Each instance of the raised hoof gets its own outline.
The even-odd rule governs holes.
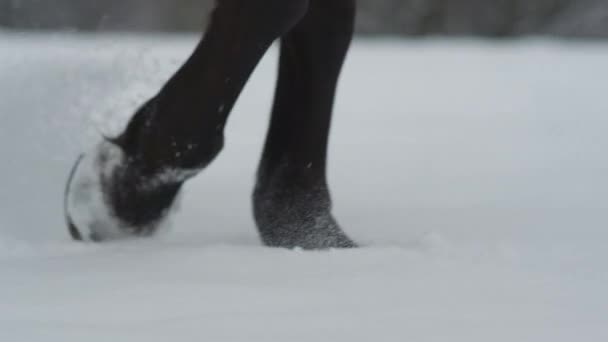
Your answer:
[[[82,235],[73,220],[68,210],[68,200],[71,189],[71,186],[75,176],[77,170],[85,155],[80,155],[77,159],[72,168],[69,174],[68,179],[66,183],[64,194],[64,216],[69,233],[73,240],[78,241],[82,241],[83,239]]]
[[[79,156],[69,175],[64,194],[64,213],[69,233],[73,240],[99,242],[151,236],[164,227],[182,183],[193,173],[166,172],[150,177],[144,177],[132,166],[120,147],[109,141],[103,141],[92,152]]]

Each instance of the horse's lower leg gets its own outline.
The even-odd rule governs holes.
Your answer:
[[[331,202],[326,180],[326,157],[333,103],[338,77],[352,37],[355,8],[354,0],[312,0],[306,15],[298,25],[282,39],[279,77],[271,124],[258,175],[257,185],[254,194],[254,211],[259,230],[266,244],[275,246],[312,248],[353,247],[354,243],[341,231],[330,212]]]
[[[218,0],[207,32],[190,58],[156,95],[139,110],[119,137],[101,145],[79,162],[68,184],[66,200],[66,215],[74,238],[89,236],[93,241],[147,235],[157,230],[184,182],[211,162],[223,146],[223,128],[229,113],[251,73],[272,42],[290,30],[308,10],[308,0]]]
[[[223,146],[223,129],[228,115],[254,68],[273,41],[287,32],[301,19],[308,7],[308,0],[220,0],[213,14],[208,31],[190,58],[155,97],[148,102],[136,116],[118,141],[133,161],[133,167],[138,169],[138,177],[152,177],[167,170],[199,169],[208,165]],[[158,212],[159,208],[168,203],[165,193],[154,196],[138,197],[135,192],[123,197],[116,214],[129,219],[135,224],[140,220],[145,220],[147,211]]]
[[[148,172],[153,173],[166,168],[202,168],[212,160],[221,145],[224,124],[236,100],[255,67],[272,42],[293,27],[306,12],[309,0],[219,0],[206,34],[189,59],[167,83],[158,94],[147,103],[132,120],[125,132],[118,140],[127,153],[141,160],[142,167]]]

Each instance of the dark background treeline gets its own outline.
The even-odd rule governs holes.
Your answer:
[[[497,37],[530,34],[588,37],[608,37],[608,0],[359,0],[358,32],[362,34],[384,34],[410,36],[434,34],[461,35],[477,35]],[[0,0],[0,27],[15,29],[29,29],[95,31],[107,30],[148,31],[197,31],[201,29],[213,4],[213,0]]]

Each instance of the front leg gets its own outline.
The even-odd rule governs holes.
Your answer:
[[[271,246],[312,249],[356,247],[355,243],[344,233],[331,214],[331,201],[326,179],[326,163],[328,139],[337,81],[352,38],[355,12],[354,0],[312,0],[305,18],[281,41],[280,70],[270,128],[258,174],[257,183],[253,198],[255,218],[263,241]]]
[[[147,102],[131,119],[125,131],[117,138],[104,140],[79,160],[66,186],[65,203],[66,218],[71,235],[76,239],[86,239],[101,241],[150,236],[160,229],[175,206],[175,200],[184,183],[211,163],[223,146],[223,130],[230,111],[254,69],[272,42],[282,36],[297,24],[308,8],[308,0],[218,0],[208,30],[190,57],[154,97]]]

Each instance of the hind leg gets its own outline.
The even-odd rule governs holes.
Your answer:
[[[66,215],[74,238],[89,238],[98,241],[136,236],[146,236],[155,232],[163,222],[184,182],[204,168],[214,159],[223,146],[223,129],[229,113],[254,68],[273,41],[287,32],[302,18],[308,7],[308,0],[219,0],[207,32],[191,56],[162,89],[139,110],[129,123],[126,129],[118,138],[102,142],[97,148],[82,159],[68,184],[66,199]]]
[[[308,249],[355,247],[355,243],[345,235],[331,214],[331,201],[326,178],[326,164],[328,139],[335,93],[340,71],[352,38],[355,12],[354,0],[312,0],[306,15],[281,41],[280,69],[271,123],[264,151],[258,172],[257,183],[253,198],[255,218],[263,240],[267,245],[285,247],[300,247]]]

